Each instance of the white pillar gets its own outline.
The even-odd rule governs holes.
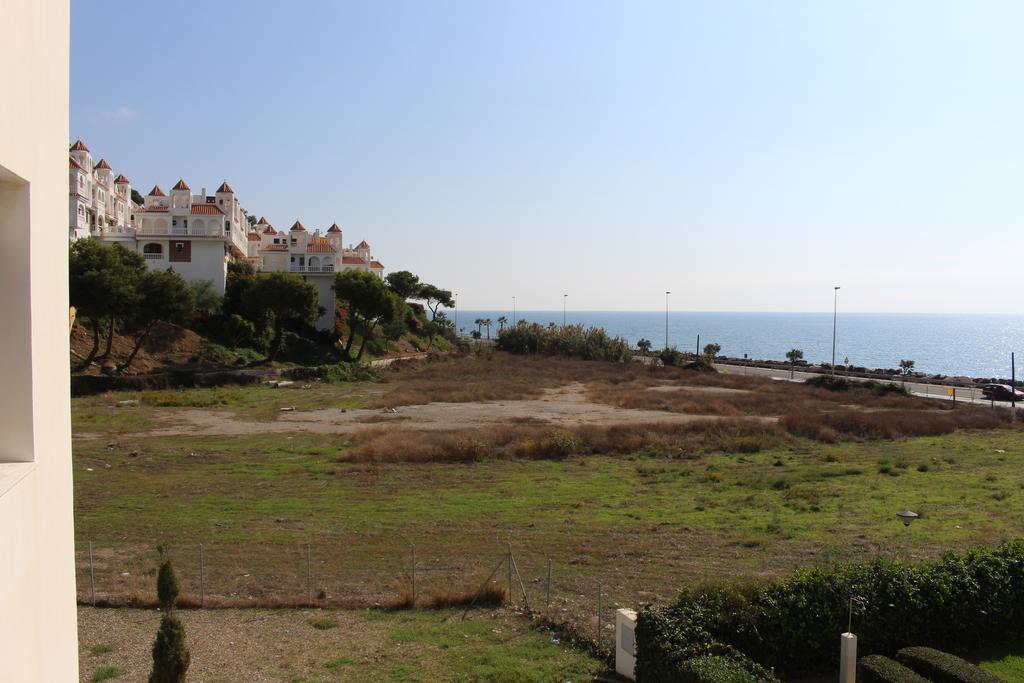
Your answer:
[[[619,609],[616,613],[616,624],[615,633],[616,637],[615,656],[615,669],[618,674],[630,680],[635,680],[635,631],[637,615],[635,611],[627,609]]]
[[[841,649],[840,670],[839,679],[840,683],[856,683],[857,651],[857,636],[848,632],[841,635]]]

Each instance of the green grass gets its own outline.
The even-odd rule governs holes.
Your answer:
[[[312,627],[318,630],[326,630],[338,628],[339,624],[336,620],[328,618],[318,618],[309,622]]]
[[[91,656],[96,657],[101,656],[110,652],[114,649],[110,644],[98,644],[92,647],[91,647],[89,651]]]
[[[1024,682],[1024,643],[1014,643],[1009,645],[994,647],[979,653],[968,659],[984,669],[1011,683],[1019,683]]]
[[[97,670],[93,675],[91,680],[94,682],[104,681],[120,677],[124,674],[123,670],[114,666],[108,666]]]

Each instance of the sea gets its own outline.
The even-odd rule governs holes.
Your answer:
[[[1024,363],[1024,316],[1007,314],[945,314],[839,313],[836,319],[836,363],[871,368],[896,368],[903,359],[914,360],[914,370],[934,374],[983,378],[1011,376],[1011,352],[1016,352],[1018,362]],[[831,362],[834,313],[708,312],[669,312],[667,319],[667,344],[687,352],[697,349],[698,337],[701,348],[710,342],[721,345],[721,355],[762,360],[783,360],[788,349],[801,349],[807,363]],[[642,337],[651,341],[655,350],[666,346],[666,315],[664,311],[571,311],[565,311],[565,323],[599,327],[634,344]],[[473,320],[488,317],[495,321],[490,334],[497,334],[499,316],[513,320],[513,311],[457,311],[458,326],[466,335],[477,328]],[[564,322],[562,310],[552,311],[515,311],[515,319],[544,324]],[[457,312],[448,310],[451,319]]]

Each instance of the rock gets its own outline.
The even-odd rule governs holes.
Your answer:
[[[122,400],[117,403],[120,406],[134,406],[139,405],[140,401],[136,399],[132,399],[128,400]]]

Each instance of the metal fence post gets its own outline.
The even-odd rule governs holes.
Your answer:
[[[602,588],[601,584],[598,584],[597,619],[597,652],[599,656],[601,651],[602,639]]]
[[[89,566],[91,589],[91,603],[94,608],[96,604],[96,596],[94,572],[93,553],[93,545],[91,541],[89,541]]]
[[[200,608],[205,607],[205,563],[204,546],[201,542],[199,546],[200,552]]]
[[[511,543],[507,541],[507,555],[506,560],[507,564],[508,584],[508,598],[509,604],[514,604],[512,598],[513,591],[512,574],[513,570],[512,567],[512,554]]]
[[[551,580],[552,566],[552,562],[549,557],[547,564],[547,570],[546,593],[546,601],[545,606],[547,610],[550,605]]]

